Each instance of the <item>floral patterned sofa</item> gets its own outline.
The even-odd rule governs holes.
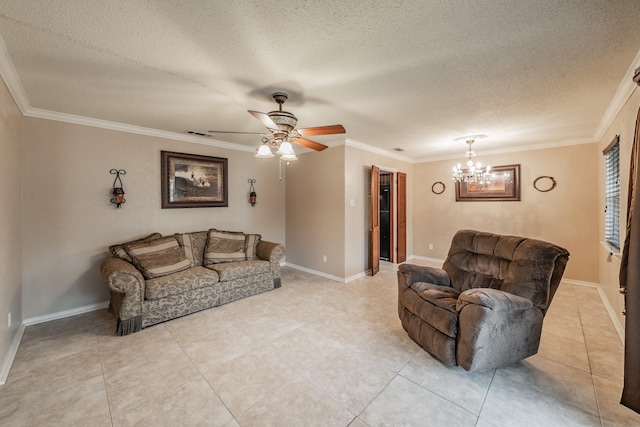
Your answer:
[[[261,235],[212,230],[176,234],[164,237],[157,232],[140,239],[111,246],[109,249],[112,255],[101,263],[101,274],[110,292],[110,310],[116,318],[118,335],[127,335],[152,325],[273,289],[281,286],[280,261],[285,255],[284,247],[280,244],[261,240]]]

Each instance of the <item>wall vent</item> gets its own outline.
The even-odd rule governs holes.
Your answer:
[[[188,130],[184,133],[196,136],[203,137],[211,138],[212,136],[213,135],[197,131],[192,130]]]

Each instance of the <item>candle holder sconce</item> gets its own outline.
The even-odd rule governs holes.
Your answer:
[[[114,180],[112,194],[113,196],[110,201],[115,204],[117,208],[120,208],[126,201],[124,197],[125,195],[121,178],[121,175],[125,175],[126,171],[123,169],[117,170],[119,169],[111,169],[110,174],[116,175]]]
[[[257,195],[254,188],[254,183],[257,181],[254,179],[247,179],[250,184],[250,190],[249,188],[250,193],[249,198],[249,202],[253,208],[255,206],[257,198]]]

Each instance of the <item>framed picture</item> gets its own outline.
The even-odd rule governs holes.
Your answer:
[[[222,158],[172,152],[161,151],[161,173],[162,209],[173,208],[216,207],[228,207],[228,163],[226,158]]]
[[[478,183],[472,183],[456,182],[456,201],[520,201],[520,164],[515,165],[497,166],[491,168],[491,172],[494,178],[489,184],[482,185]]]

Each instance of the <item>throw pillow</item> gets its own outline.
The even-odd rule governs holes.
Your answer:
[[[132,259],[133,263],[140,271],[146,279],[150,279],[163,276],[187,269],[192,265],[186,258],[183,251],[175,237],[171,236],[146,242],[133,243],[125,246],[127,252]]]
[[[226,262],[241,261],[246,260],[245,247],[245,235],[241,232],[235,232],[219,231],[215,229],[210,229],[208,233],[207,243],[204,256],[204,265]]]
[[[124,260],[129,262],[133,262],[131,258],[128,254],[125,248],[126,245],[136,243],[149,241],[161,238],[163,236],[159,233],[153,233],[149,235],[142,238],[131,241],[126,242],[119,244],[110,246],[109,250],[113,256]]]
[[[257,234],[246,234],[245,245],[246,260],[257,260],[257,246],[261,239],[261,235]]]
[[[186,259],[190,261],[192,266],[202,266],[203,262],[204,252],[207,241],[208,231],[198,231],[200,232],[181,233],[183,234],[177,233],[174,236],[184,251]]]

